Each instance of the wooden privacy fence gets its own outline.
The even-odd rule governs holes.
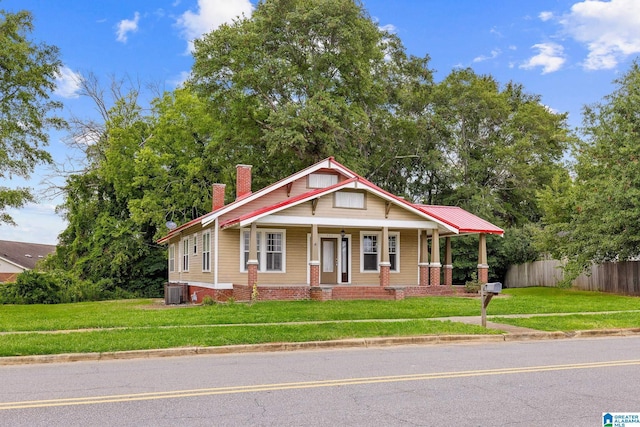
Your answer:
[[[572,282],[573,287],[584,290],[600,291],[625,295],[640,295],[640,261],[626,261],[622,262],[611,262],[592,266],[589,275],[582,275]],[[540,286],[555,287],[563,278],[562,262],[557,260],[545,260],[511,266],[508,270],[505,279],[505,287],[514,288]]]

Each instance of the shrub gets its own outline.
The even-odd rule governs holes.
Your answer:
[[[215,304],[215,302],[213,298],[209,295],[205,295],[202,300],[202,305],[206,306],[210,306]]]
[[[481,287],[481,283],[479,281],[477,277],[477,273],[474,272],[470,275],[472,276],[471,280],[467,281],[465,284],[464,288],[466,293],[478,293]]]
[[[62,280],[53,273],[28,270],[19,274],[14,285],[13,290],[14,303],[31,304],[53,304],[63,302],[64,297],[61,286]]]

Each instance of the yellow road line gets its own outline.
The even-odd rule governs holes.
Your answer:
[[[431,380],[482,376],[516,374],[568,370],[601,368],[640,365],[640,360],[623,360],[619,361],[597,362],[573,364],[538,366],[465,371],[372,377],[352,378],[329,380],[253,385],[207,388],[199,389],[101,396],[10,402],[0,403],[0,410],[82,405],[179,398],[256,392],[343,386],[412,381],[424,381]]]

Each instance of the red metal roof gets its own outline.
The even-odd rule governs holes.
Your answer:
[[[504,230],[481,218],[459,207],[453,206],[427,205],[415,204],[416,207],[428,215],[458,229],[459,233],[481,233],[503,235]]]

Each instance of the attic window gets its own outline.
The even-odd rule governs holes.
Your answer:
[[[308,176],[308,188],[325,188],[337,184],[338,180],[338,176],[334,174],[322,173],[313,173]]]
[[[365,193],[361,192],[345,191],[337,191],[335,194],[335,207],[339,208],[358,209],[365,209]]]

